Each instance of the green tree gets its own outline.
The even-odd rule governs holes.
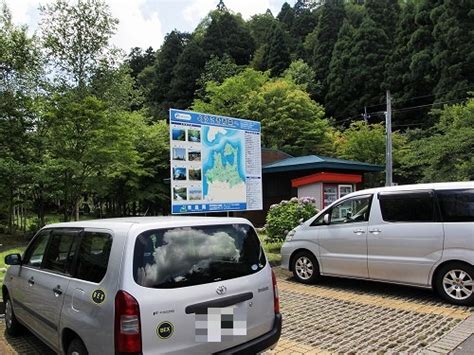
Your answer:
[[[249,117],[260,121],[262,125],[262,143],[263,147],[275,148],[296,156],[309,154],[332,155],[331,126],[325,118],[324,108],[312,100],[306,92],[292,82],[281,79],[265,83],[259,91],[250,96],[245,106],[246,114],[242,117]]]
[[[355,95],[351,78],[351,74],[352,68],[350,67],[355,30],[350,23],[346,20],[341,27],[336,44],[333,51],[333,55],[330,64],[328,78],[327,76],[328,91],[325,97],[326,107],[328,114],[343,120],[350,118],[350,115],[357,111],[357,107],[353,107],[353,102]]]
[[[180,109],[187,109],[192,103],[197,86],[197,81],[203,72],[207,57],[205,53],[195,41],[190,41],[184,49],[179,58],[173,70],[173,78],[171,82],[169,95],[172,107]]]
[[[287,30],[289,32],[292,27],[293,27],[294,17],[295,17],[294,10],[286,1],[282,6],[281,10],[277,16],[277,18],[283,26],[283,28]]]
[[[451,100],[465,97],[466,94],[474,85],[474,1],[470,0],[465,1],[447,0],[430,14],[436,20],[433,33],[435,41],[433,62],[436,69],[439,73],[439,80],[434,89],[434,93],[437,101]]]
[[[314,48],[311,64],[315,71],[317,80],[322,83],[322,91],[319,96],[323,98],[327,90],[327,79],[329,72],[329,68],[333,50],[336,43],[339,30],[343,23],[345,13],[343,0],[335,0],[333,1],[326,1],[322,6],[321,15],[318,24],[316,39],[316,44]]]
[[[272,27],[273,23],[277,21],[274,17],[270,10],[268,10],[263,14],[258,14],[251,17],[251,19],[247,23],[251,34],[255,42],[257,48],[262,47],[266,42],[267,37],[267,33],[271,27]]]
[[[222,83],[226,79],[237,74],[244,69],[240,66],[236,65],[232,58],[229,55],[225,54],[222,58],[216,56],[212,56],[206,63],[203,72],[200,77],[197,81],[197,86],[196,97],[202,98],[205,94],[205,90],[207,83],[211,82]]]
[[[381,124],[368,124],[363,121],[356,121],[351,124],[349,128],[342,132],[338,133],[335,143],[337,156],[345,159],[359,161],[374,164],[385,165],[386,142],[385,127]],[[393,161],[395,173],[397,173],[403,157],[406,153],[405,147],[406,145],[406,138],[397,132],[392,132],[393,157]],[[370,180],[367,181],[369,185],[378,186],[384,182],[384,173],[378,174],[371,174]]]
[[[269,74],[247,68],[242,72],[237,75],[226,79],[222,84],[212,81],[208,82],[206,86],[206,96],[202,99],[195,99],[192,107],[194,111],[207,112],[220,115],[246,117],[247,112],[244,103],[267,82],[269,81]]]
[[[120,114],[107,112],[107,106],[95,97],[88,96],[79,100],[70,94],[55,98],[49,105],[50,109],[46,117],[48,128],[48,146],[51,168],[55,173],[61,189],[64,203],[64,219],[68,220],[72,217],[77,219],[79,203],[90,179],[98,175],[115,175],[134,170],[139,169],[140,158],[134,149],[133,140],[133,131],[134,121],[124,112]]]
[[[163,44],[157,53],[154,65],[146,68],[141,72],[138,78],[139,83],[144,87],[146,102],[154,118],[163,118],[167,117],[168,111],[172,105],[174,98],[171,97],[171,83],[174,78],[173,72],[180,56],[189,40],[189,35],[177,31],[173,31],[165,37]]]
[[[208,27],[202,41],[202,48],[208,57],[214,55],[221,57],[226,54],[233,58],[236,64],[241,65],[245,65],[249,63],[252,55],[255,50],[255,43],[248,28],[243,20],[239,17],[228,12],[218,12],[213,13],[211,22]]]
[[[314,96],[320,88],[320,83],[317,83],[314,70],[306,63],[300,59],[292,62],[287,70],[283,73],[283,77],[288,80],[290,80],[301,87],[302,89],[310,94],[310,96]]]
[[[65,0],[55,0],[55,2],[40,7],[41,13],[40,25],[47,57],[52,58],[54,67],[64,75],[59,77],[62,85],[67,85],[71,82],[80,89],[84,88],[97,68],[97,63],[111,53],[109,46],[109,41],[117,28],[118,20],[113,17],[107,4],[102,0],[78,0],[77,4],[72,4]]]
[[[367,15],[383,30],[390,41],[394,39],[400,11],[399,0],[365,0],[365,7]]]
[[[434,127],[425,132],[422,137],[411,141],[404,157],[402,166],[403,170],[413,175],[417,182],[435,182],[474,180],[474,157],[472,153],[474,149],[474,99],[470,98],[466,103],[446,106],[441,110],[434,110],[433,114],[439,117]],[[418,176],[412,173],[417,172]]]
[[[268,33],[267,44],[263,48],[263,52],[259,69],[264,70],[270,70],[273,76],[278,76],[286,69],[287,69],[291,62],[290,53],[288,43],[289,41],[287,35],[278,23],[274,23]]]
[[[17,27],[12,22],[11,13],[3,1],[0,4],[0,158],[0,222],[5,217],[9,232],[13,232],[14,226],[13,216],[16,203],[20,193],[24,195],[27,185],[31,178],[31,162],[33,157],[29,146],[32,134],[35,130],[36,121],[38,113],[38,92],[41,88],[42,60],[36,36],[29,36],[26,27]]]
[[[402,9],[399,22],[397,28],[393,50],[387,61],[385,87],[390,90],[394,99],[398,107],[429,104],[432,100],[431,96],[425,96],[428,92],[432,89],[421,86],[427,83],[420,78],[414,78],[410,69],[412,61],[412,50],[409,44],[417,28],[416,19],[416,7],[414,1],[407,1]],[[398,124],[408,122],[409,124],[414,123],[421,123],[424,119],[424,115],[420,115],[418,111],[415,116],[411,112],[403,113],[398,113],[393,116],[393,122]],[[424,96],[424,98],[414,101],[413,98],[419,96]]]
[[[356,31],[354,37],[354,44],[351,53],[351,58],[349,62],[349,79],[352,84],[353,91],[356,96],[352,101],[352,108],[348,113],[351,115],[358,114],[363,107],[383,102],[385,94],[383,88],[383,83],[385,72],[385,62],[390,50],[390,44],[388,38],[385,33],[369,16],[366,15],[361,25]]]
[[[152,66],[154,63],[156,54],[152,47],[150,47],[144,51],[138,47],[133,47],[127,57],[126,62],[131,70],[131,76],[136,80],[141,72],[147,67]]]

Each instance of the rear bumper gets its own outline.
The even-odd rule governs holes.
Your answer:
[[[282,317],[280,313],[275,315],[275,319],[273,327],[271,331],[261,336],[243,344],[239,345],[227,350],[216,353],[216,355],[241,354],[256,354],[270,348],[277,343],[279,339],[281,334],[282,322]]]

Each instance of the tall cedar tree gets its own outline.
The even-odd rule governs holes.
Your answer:
[[[404,83],[404,87],[400,88],[404,92],[403,96],[399,94],[395,96],[402,100],[399,107],[429,105],[433,102],[433,88],[437,83],[439,75],[432,62],[434,50],[434,41],[433,34],[434,25],[431,16],[431,12],[438,7],[443,0],[423,0],[416,5],[414,30],[406,46],[407,56],[410,60],[409,67],[404,69],[408,72],[409,82]],[[424,109],[409,112],[406,114],[393,116],[396,122],[398,116],[404,121],[411,123],[418,123],[426,120],[429,106]]]
[[[126,62],[131,70],[130,75],[135,79],[137,79],[139,74],[147,67],[153,65],[155,58],[155,52],[151,46],[145,51],[138,47],[134,47],[130,52],[127,57]]]
[[[170,95],[173,108],[186,109],[191,105],[197,86],[197,81],[203,72],[206,61],[206,54],[202,49],[195,41],[191,40],[180,55],[177,63],[173,70],[173,78],[171,82]]]
[[[308,34],[312,32],[318,23],[317,14],[316,12],[312,12],[307,4],[303,4],[298,7],[299,3],[298,1],[295,5],[295,9],[294,13],[295,15],[292,27],[290,33],[292,40],[290,44],[292,47],[292,52],[296,58],[306,58],[304,44],[305,39]]]
[[[412,103],[410,99],[417,96],[420,89],[418,82],[413,80],[409,69],[412,58],[412,53],[408,45],[413,35],[417,28],[415,21],[416,9],[414,2],[410,0],[405,5],[402,10],[396,33],[394,47],[393,51],[388,60],[386,75],[385,87],[390,90],[394,99],[398,103],[397,107],[403,107]],[[408,120],[412,120],[411,115],[399,113],[394,115],[393,120],[396,124]]]
[[[176,64],[185,47],[189,35],[177,31],[173,31],[167,35],[161,48],[157,54],[155,63],[152,69],[152,78],[149,83],[148,100],[147,100],[154,116],[162,118],[166,116],[168,111],[171,106],[173,99],[170,95],[171,83],[174,77],[173,71]]]
[[[282,5],[280,12],[277,16],[277,18],[283,26],[284,29],[289,32],[292,29],[295,15],[294,13],[294,9],[286,2]]]
[[[328,75],[332,53],[337,40],[337,36],[345,17],[344,2],[341,0],[329,0],[324,3],[320,19],[319,19],[316,39],[317,43],[314,49],[313,56],[311,63],[316,73],[317,80],[322,83],[321,99],[324,96],[327,90],[327,84],[326,80]]]
[[[353,115],[361,112],[364,106],[372,105],[383,102],[384,94],[382,86],[384,77],[385,67],[385,61],[389,52],[390,45],[389,40],[384,31],[380,26],[367,15],[364,19],[361,25],[356,31],[354,38],[353,47],[349,66],[350,78],[354,93],[352,103],[352,108],[350,114]]]
[[[250,30],[252,36],[255,42],[257,50],[266,43],[267,33],[272,26],[273,23],[278,21],[274,17],[270,10],[268,10],[263,14],[259,14],[252,16],[250,20],[247,23]]]
[[[398,19],[400,12],[399,0],[366,0],[365,4],[365,8],[367,13],[376,24],[382,28],[390,41],[394,41]]]
[[[291,62],[290,53],[288,43],[287,35],[279,23],[274,23],[268,34],[267,43],[263,48],[262,67],[263,70],[270,70],[273,76],[279,76],[284,70],[288,68]]]
[[[227,12],[214,12],[211,22],[203,38],[202,46],[208,58],[212,55],[221,57],[225,54],[231,55],[237,65],[245,65],[249,64],[252,55],[255,50],[255,42],[251,35],[250,31],[245,25],[244,21],[240,18]]]
[[[433,34],[435,39],[434,55],[433,62],[436,69],[440,74],[439,80],[434,89],[434,93],[437,101],[455,100],[466,97],[467,91],[474,91],[474,0],[447,0],[438,8],[433,10],[431,14],[432,18],[436,20]]]
[[[349,118],[350,113],[354,111],[351,105],[355,94],[353,90],[353,84],[350,75],[350,66],[351,54],[355,30],[348,20],[345,20],[340,30],[336,44],[333,51],[333,55],[330,64],[329,74],[327,79],[328,87],[328,91],[325,97],[326,107],[327,113],[340,120]]]

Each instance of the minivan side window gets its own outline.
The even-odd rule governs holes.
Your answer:
[[[73,256],[73,248],[74,242],[78,234],[77,231],[64,230],[58,229],[60,230],[53,230],[51,234],[49,243],[46,250],[42,267],[43,268],[54,272],[65,273],[67,267],[71,264]]]
[[[465,190],[444,190],[436,192],[441,210],[443,221],[448,222],[474,222],[474,189]]]
[[[49,240],[50,234],[50,230],[44,230],[40,231],[28,249],[26,250],[24,259],[22,264],[25,266],[35,267],[38,268],[41,266],[44,254]]]
[[[79,247],[75,275],[76,278],[91,282],[98,283],[102,280],[106,273],[112,244],[112,237],[109,233],[95,232],[86,232],[82,235]]]
[[[359,222],[363,222],[368,221],[369,217],[370,209],[371,194],[370,196],[361,196],[343,201],[332,208],[330,212],[330,224],[354,223]]]
[[[431,191],[419,191],[421,192],[389,193],[380,193],[379,196],[380,206],[383,220],[389,222],[433,222],[435,219],[435,208],[433,192]]]

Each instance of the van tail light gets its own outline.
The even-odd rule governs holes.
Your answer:
[[[280,309],[279,296],[277,283],[275,274],[273,270],[272,271],[272,280],[274,296],[274,312],[275,314],[280,313]]]
[[[115,353],[124,353],[128,354],[133,353],[141,353],[142,351],[141,333],[140,324],[140,314],[138,302],[131,295],[124,291],[121,290],[117,292],[115,299],[115,327],[114,331],[115,339]]]

